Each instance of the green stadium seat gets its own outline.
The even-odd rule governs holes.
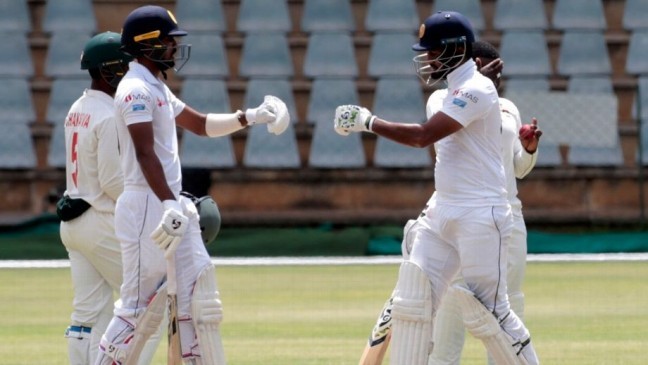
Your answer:
[[[27,124],[20,122],[16,122],[9,120],[2,120],[2,133],[0,133],[0,169],[14,170],[33,169],[36,167],[36,158],[32,136],[31,132]]]
[[[496,0],[495,7],[495,13],[493,21],[493,25],[495,29],[504,31],[509,30],[546,30],[548,27],[543,0]]]
[[[294,69],[287,38],[284,34],[278,33],[250,33],[245,38],[242,50],[241,59],[239,65],[239,74],[243,77],[290,77],[294,75]]]
[[[97,31],[97,23],[95,17],[92,0],[53,0],[45,2],[45,10],[43,18],[43,29],[47,32],[53,33],[64,32],[69,35],[76,33],[91,34]]]
[[[190,35],[194,32],[201,32],[220,33],[226,31],[226,25],[223,13],[222,5],[220,0],[176,0],[175,15],[182,29],[187,30]]]
[[[346,0],[305,0],[303,14],[301,20],[301,30],[305,32],[344,31],[350,32],[355,30],[355,23],[350,2]]]
[[[272,32],[287,32],[291,30],[292,26],[289,14],[288,5],[286,0],[277,0],[273,1],[263,0],[241,0],[236,25],[236,29],[241,32],[261,32],[265,33]]]
[[[560,30],[566,30],[583,29],[604,31],[607,28],[607,24],[602,0],[557,0],[554,6],[553,18],[552,19],[553,28]]]
[[[192,45],[190,59],[178,73],[178,77],[192,77],[196,76],[225,78],[229,76],[229,68],[224,43],[222,37],[219,33],[191,32],[185,38],[183,42]]]
[[[358,69],[355,56],[355,51],[352,38],[349,33],[329,32],[318,32],[310,35],[304,61],[304,75],[311,78],[320,77],[354,77],[358,75]]]
[[[416,8],[416,4],[414,0],[373,0],[368,3],[368,7],[365,19],[365,29],[372,32],[381,31],[409,31],[413,32],[417,31],[420,24],[419,16]]]

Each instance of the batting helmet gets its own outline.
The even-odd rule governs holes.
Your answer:
[[[195,204],[199,214],[199,223],[204,244],[206,245],[214,241],[220,231],[221,223],[221,217],[219,209],[216,203],[211,196],[208,195],[198,198]]]
[[[412,46],[413,51],[425,52],[436,51],[440,54],[435,58],[430,58],[428,54],[422,54],[415,57],[414,61],[416,65],[417,73],[428,85],[431,80],[435,80],[432,84],[441,79],[471,56],[471,46],[475,39],[474,31],[468,19],[458,12],[450,11],[439,11],[426,19],[419,29],[419,42]]]
[[[188,33],[178,27],[177,20],[171,11],[159,6],[151,5],[146,5],[133,10],[127,17],[123,25],[121,42],[123,51],[136,57],[144,56],[157,64],[161,71],[164,71],[175,66],[176,71],[180,69],[189,58],[190,45],[185,44],[175,45],[174,56],[169,59],[163,56],[169,47],[162,41],[167,37],[177,37],[186,36]],[[176,67],[176,62],[182,62],[183,63]]]
[[[104,32],[94,36],[86,43],[81,55],[80,65],[81,69],[94,70],[98,70],[98,75],[101,75],[107,83],[115,88],[119,82],[123,77],[127,69],[128,63],[134,58],[120,51],[120,41],[121,37],[118,33],[110,32]]]

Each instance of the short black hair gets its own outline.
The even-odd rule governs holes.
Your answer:
[[[483,41],[477,41],[472,44],[472,58],[481,58],[496,59],[500,57],[498,50],[490,43]]]

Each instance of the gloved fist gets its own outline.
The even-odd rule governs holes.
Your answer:
[[[337,133],[344,136],[349,135],[349,132],[371,132],[370,125],[376,117],[366,108],[355,105],[342,105],[337,107],[334,119],[334,128]]]
[[[150,237],[161,249],[165,251],[165,258],[170,258],[174,256],[175,251],[188,227],[188,219],[183,213],[183,208],[179,202],[175,200],[163,200],[164,212],[161,221],[155,230],[151,233]]]
[[[278,135],[282,134],[287,128],[290,122],[290,116],[287,108],[284,102],[280,99],[274,96],[266,95],[263,102],[259,107],[247,109],[245,115],[249,125],[267,123],[268,132]]]

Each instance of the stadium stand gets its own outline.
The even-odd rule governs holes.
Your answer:
[[[196,79],[218,82],[217,93],[226,94],[235,109],[258,104],[266,92],[285,98],[295,123],[284,140],[274,139],[261,126],[233,135],[218,160],[204,159],[215,156],[200,153],[219,150],[221,140],[192,141],[188,133],[182,135],[188,167],[196,166],[209,172],[217,192],[248,188],[249,194],[269,195],[264,183],[300,181],[286,186],[272,214],[267,214],[267,223],[287,223],[292,218],[312,221],[334,217],[338,210],[360,223],[378,219],[401,222],[419,209],[409,200],[396,197],[416,195],[416,202],[427,199],[433,168],[430,151],[424,151],[428,158],[416,167],[400,168],[382,164],[383,141],[367,133],[358,138],[364,154],[364,163],[344,168],[334,156],[317,161],[322,141],[325,148],[356,137],[342,138],[325,131],[333,112],[333,104],[356,102],[388,115],[376,102],[381,81],[394,77],[372,64],[373,46],[389,33],[410,34],[415,37],[421,21],[438,7],[453,7],[470,17],[481,38],[495,44],[506,61],[503,86],[506,98],[532,91],[572,93],[579,90],[618,96],[616,127],[611,133],[616,142],[613,165],[598,159],[590,165],[576,163],[574,143],[554,144],[547,137],[541,144],[538,168],[519,184],[527,221],[638,222],[638,157],[641,149],[640,124],[635,108],[639,106],[648,113],[648,106],[639,102],[648,91],[639,90],[646,73],[647,26],[645,14],[648,8],[644,0],[468,0],[464,1],[388,0],[280,0],[164,0],[159,4],[175,10],[181,25],[190,31],[194,46],[191,60],[179,74],[170,73],[168,83],[176,94]],[[46,195],[63,181],[60,158],[57,126],[73,100],[80,95],[87,82],[61,88],[61,83],[73,81],[76,70],[67,73],[47,65],[59,50],[58,29],[74,27],[68,35],[120,29],[125,15],[142,2],[117,0],[30,0],[2,2],[0,29],[4,29],[9,51],[0,55],[0,79],[22,79],[6,102],[21,113],[29,102],[24,96],[25,82],[33,104],[32,115],[14,121],[30,130],[37,164],[19,173],[2,166],[0,174],[7,184],[29,192],[20,208],[0,197],[0,205],[38,214],[48,210]],[[344,34],[354,69],[346,75],[305,66],[311,37],[326,33]],[[570,69],[564,65],[571,32],[594,31],[601,33],[604,46],[598,61],[609,60],[609,72],[582,74],[584,67]],[[219,196],[219,206],[232,224],[249,222],[250,216],[262,217],[253,206],[242,206],[230,196]],[[303,196],[311,197],[308,205],[330,207],[331,193],[345,188],[358,196],[355,204],[341,202],[329,211],[318,213],[303,211]],[[402,51],[404,65],[391,64],[394,73],[414,72],[410,60],[405,60],[412,44],[395,45],[391,57]],[[207,50],[192,36],[221,36],[222,45]],[[368,197],[376,186],[389,186],[392,197]],[[291,156],[273,165],[261,160],[279,151]],[[185,147],[206,143],[206,149],[199,148],[192,165]],[[68,50],[68,63],[77,68],[80,47]],[[423,101],[433,91],[417,82],[420,89],[411,94]],[[513,47],[509,38],[518,33],[534,34]],[[553,123],[540,119],[540,125],[550,137]],[[252,154],[255,144],[273,147],[256,155]],[[541,197],[549,190],[557,197],[549,202]],[[221,108],[216,99],[205,111]],[[343,4],[337,14],[331,10],[338,1]],[[606,24],[601,28],[600,7],[601,3]],[[252,101],[245,101],[252,89],[257,94]],[[331,187],[319,190],[322,180]],[[204,51],[206,64],[199,68]],[[524,112],[525,123],[533,116]],[[605,198],[614,195],[618,204]],[[587,194],[569,194],[577,189]],[[213,55],[222,50],[223,58]],[[349,173],[355,183],[348,184]]]
[[[190,59],[178,73],[178,77],[210,77],[225,78],[229,76],[229,70],[224,43],[220,34],[212,32],[192,32],[182,41],[192,45]]]
[[[304,68],[303,72],[305,76],[313,78],[318,77],[354,77],[358,75],[358,70],[352,38],[347,32],[340,33],[336,32],[319,32],[310,34],[304,62]]]
[[[604,35],[601,31],[591,31],[569,30],[564,33],[561,44],[558,64],[557,67],[558,74],[567,76],[580,74],[595,75],[610,75],[612,71],[605,40]]]

